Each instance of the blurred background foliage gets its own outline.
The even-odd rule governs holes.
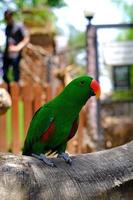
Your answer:
[[[123,21],[125,22],[132,23],[133,21],[133,1],[119,0],[112,0],[112,1],[118,8],[119,10],[120,8],[123,16]],[[122,34],[119,35],[118,39],[122,41],[125,40],[129,39],[129,40],[133,39],[133,29],[127,29],[129,30],[124,30]]]
[[[0,8],[3,9],[5,8],[3,7],[7,7],[11,8],[14,7],[16,8],[12,10],[16,10],[15,14],[17,19],[20,20],[24,21],[27,25],[32,26],[40,26],[44,25],[49,22],[51,23],[55,23],[56,17],[53,11],[52,12],[52,8],[59,8],[66,5],[63,0],[29,0],[31,1],[23,0],[17,0],[11,1],[13,0],[6,1],[8,0],[2,0],[0,3]]]
[[[68,44],[68,48],[73,49],[73,52],[72,50],[70,56],[69,54],[70,63],[73,63],[80,66],[82,70],[81,69],[81,73],[85,73],[86,69],[85,70],[86,62],[86,48],[85,50],[86,42],[86,36],[84,32],[78,30],[74,27],[71,25],[69,25],[70,34],[69,35]]]

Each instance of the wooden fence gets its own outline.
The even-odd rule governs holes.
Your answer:
[[[21,153],[22,148],[29,124],[33,115],[38,108],[44,103],[49,101],[50,100],[61,91],[62,87],[60,86],[57,88],[55,93],[54,94],[50,85],[47,85],[45,88],[40,86],[39,84],[27,85],[20,86],[16,83],[11,83],[10,85],[10,89],[12,101],[12,105],[11,109],[8,110],[6,114],[0,116],[0,150],[1,152],[5,152],[10,151],[14,153]],[[80,153],[81,154],[83,141],[82,140],[83,128],[85,124],[85,112],[82,110],[80,114],[80,123],[78,131],[77,136],[69,142],[68,147],[68,151],[73,154]],[[8,87],[5,85],[1,85],[0,87]]]

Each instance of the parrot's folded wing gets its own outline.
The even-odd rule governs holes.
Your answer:
[[[54,128],[54,115],[52,113],[52,109],[48,106],[47,105],[42,107],[38,110],[37,110],[33,117],[29,127],[27,135],[24,146],[23,153],[24,155],[27,148],[28,150],[31,146],[32,145],[39,140],[42,139],[43,141],[48,139],[49,136],[52,132]]]

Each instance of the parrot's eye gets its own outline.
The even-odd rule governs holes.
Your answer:
[[[86,81],[80,81],[80,85],[83,86],[85,82]]]

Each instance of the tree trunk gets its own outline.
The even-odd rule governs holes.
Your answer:
[[[94,153],[87,154],[75,156],[72,157],[73,162],[71,167],[62,160],[57,158],[52,158],[54,161],[57,167],[52,168],[45,165],[43,162],[31,157],[23,156],[19,156],[11,154],[4,153],[0,153],[0,199],[3,200],[133,200],[133,141],[127,144],[110,150],[106,150]]]

